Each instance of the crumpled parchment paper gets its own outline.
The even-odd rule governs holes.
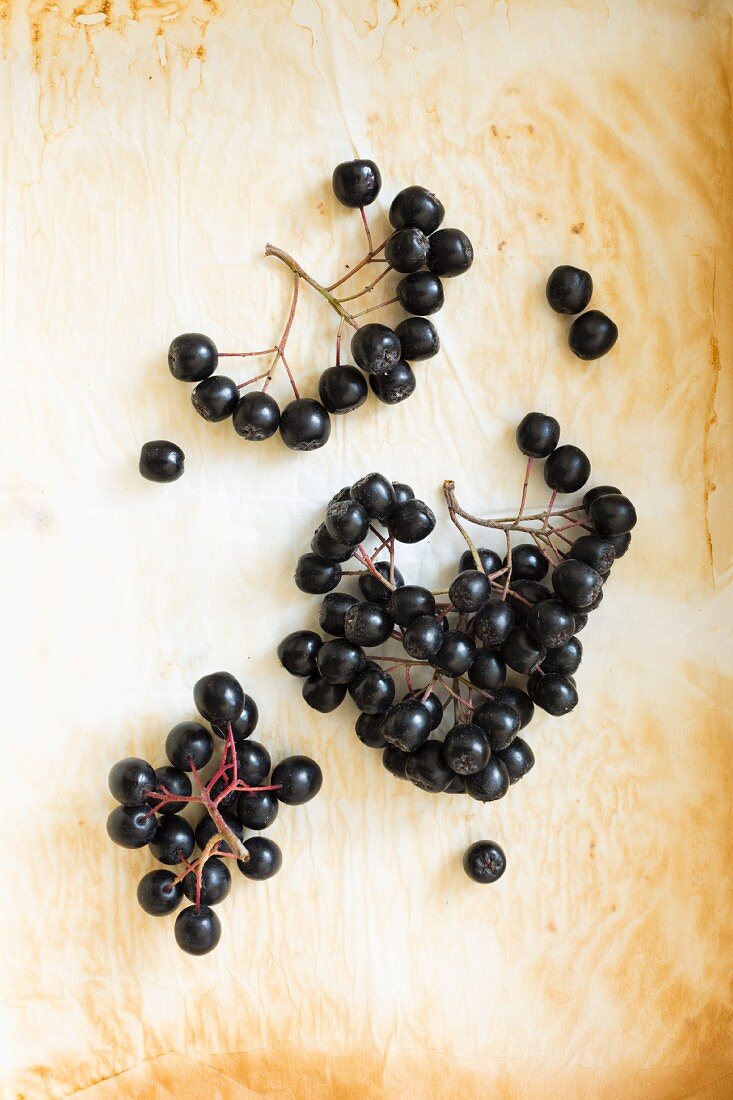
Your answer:
[[[2,315],[3,735],[5,1088],[9,1097],[352,1097],[632,1098],[725,1097],[733,1092],[731,894],[731,292],[730,3],[694,2],[298,0],[90,0],[2,4]],[[463,548],[442,507],[441,481],[452,476],[466,508],[493,513],[517,502],[523,465],[512,443],[514,425],[529,408],[549,410],[592,459],[594,481],[619,483],[637,504],[641,522],[586,633],[578,709],[564,720],[541,716],[529,730],[537,768],[498,805],[430,797],[392,779],[355,738],[350,706],[324,718],[308,710],[273,655],[282,634],[315,623],[316,601],[297,592],[290,576],[331,492],[373,468],[410,483],[440,514],[435,534],[400,558],[413,580],[442,587]],[[447,286],[440,357],[419,367],[417,395],[394,410],[373,403],[334,427],[330,445],[308,456],[242,442],[228,425],[204,425],[166,369],[165,349],[176,332],[201,329],[230,351],[270,344],[280,330],[291,287],[284,268],[261,256],[266,240],[288,247],[314,274],[331,281],[361,254],[359,218],[337,206],[329,188],[332,166],[356,155],[373,157],[383,169],[384,193],[371,213],[378,231],[393,193],[413,181],[430,185],[477,246],[471,274]],[[108,766],[128,753],[162,762],[165,731],[192,712],[192,682],[215,667],[235,671],[261,707],[261,734],[275,756],[304,750],[324,765],[323,794],[303,810],[282,813],[271,833],[284,849],[284,871],[265,885],[234,881],[218,951],[199,961],[179,953],[169,920],[151,920],[135,904],[135,885],[153,858],[112,848],[105,835]],[[546,274],[561,261],[591,269],[597,306],[618,320],[621,340],[606,360],[584,366],[566,349],[567,322],[546,308]],[[326,305],[306,295],[289,346],[306,393],[331,361],[335,328]],[[135,472],[140,443],[163,435],[182,443],[188,470],[175,486],[151,486]],[[509,870],[494,888],[473,886],[461,870],[461,851],[484,836],[505,846]],[[540,476],[530,486],[530,504],[546,500]]]

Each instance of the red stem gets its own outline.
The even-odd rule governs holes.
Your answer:
[[[243,352],[219,352],[218,354],[219,358],[226,357],[254,357],[266,355],[275,351],[276,347],[271,347],[263,350]]]
[[[370,258],[374,253],[372,238],[366,214],[363,206],[359,208],[368,244]]]
[[[357,313],[353,314],[353,318],[357,319],[371,313],[398,302],[399,298],[395,296],[395,297],[389,299],[371,306]]]
[[[529,480],[533,462],[533,457],[529,456],[527,460],[526,470],[523,485],[521,500],[516,522],[520,521],[523,513],[526,501]]]
[[[265,371],[249,379],[244,382],[237,385],[238,389],[244,388],[249,385],[255,382],[267,377],[269,372]]]

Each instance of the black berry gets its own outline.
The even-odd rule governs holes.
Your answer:
[[[410,314],[421,316],[427,316],[433,314],[441,309],[444,303],[444,294],[440,277],[430,272],[417,272],[406,276],[397,284],[396,294],[403,309]]]
[[[571,326],[568,339],[570,348],[577,357],[583,360],[588,361],[597,359],[608,353],[616,343],[618,336],[618,328],[612,320],[598,310],[590,310],[577,318]]]
[[[565,445],[556,449],[548,458],[544,467],[544,476],[546,484],[552,489],[564,493],[576,492],[586,483],[590,475],[591,469],[590,461],[582,450],[572,445]]]
[[[319,625],[323,631],[334,636],[345,637],[345,617],[348,610],[359,602],[355,596],[341,592],[331,592],[324,597],[319,613]],[[312,668],[309,673],[316,670]]]
[[[395,333],[399,339],[401,347],[401,354],[405,361],[411,362],[429,359],[437,354],[440,348],[440,340],[436,329],[432,322],[425,317],[413,316],[404,319],[395,328]]]
[[[633,504],[628,498],[621,494],[608,494],[600,497],[591,503],[588,513],[594,527],[600,535],[608,537],[615,537],[623,535],[631,531],[637,522],[637,515]]]
[[[395,507],[391,512],[387,521],[387,526],[390,534],[399,542],[413,544],[421,541],[431,535],[436,523],[436,518],[429,506],[422,501],[413,498]]]
[[[233,425],[237,434],[250,441],[263,441],[272,437],[276,432],[280,424],[281,414],[278,403],[269,394],[258,391],[253,391],[242,396],[233,412]]]
[[[422,790],[434,793],[438,793],[445,790],[454,778],[454,774],[446,761],[443,751],[443,744],[436,740],[427,740],[414,751],[409,754],[405,767],[405,777]]]
[[[475,724],[460,724],[455,726],[446,734],[444,744],[444,756],[449,766],[455,774],[466,775],[474,774],[482,770],[488,763],[491,753],[489,741],[485,731]]]
[[[218,353],[215,343],[208,337],[199,333],[186,333],[178,336],[171,342],[168,353],[168,363],[170,371],[174,378],[191,383],[199,382],[213,374],[218,364]]]
[[[394,330],[385,325],[377,323],[369,323],[360,327],[354,334],[351,341],[351,353],[357,366],[368,374],[383,374],[393,369],[401,358],[401,346],[400,341]]]
[[[280,847],[273,841],[268,838],[256,836],[251,838],[244,842],[244,846],[250,856],[249,861],[237,860],[237,867],[245,877],[254,881],[264,881],[274,876],[282,867],[282,853]]]
[[[288,448],[299,451],[312,451],[320,448],[328,441],[331,429],[329,414],[321,402],[308,398],[299,398],[290,402],[282,411],[279,428],[283,441]]]
[[[302,694],[305,701],[311,708],[322,713],[329,713],[334,710],[343,702],[347,690],[345,684],[334,684],[330,683],[318,675],[314,675],[307,678],[303,685]]]
[[[406,227],[395,232],[389,239],[385,247],[384,254],[385,258],[394,270],[399,273],[411,273],[418,272],[427,262],[429,254],[429,243],[428,238],[420,229],[413,227]]]
[[[137,900],[144,911],[150,915],[157,916],[163,916],[174,912],[181,902],[183,895],[183,886],[175,881],[176,877],[175,872],[162,869],[157,869],[144,875],[137,886]]]
[[[146,802],[147,794],[157,786],[155,771],[149,763],[139,758],[126,758],[115,763],[109,773],[108,780],[108,785],[111,795],[122,805],[133,807],[142,806]]]
[[[314,632],[307,630],[300,630],[288,634],[280,643],[277,650],[278,658],[285,669],[292,675],[303,677],[311,676],[317,673],[317,654],[323,640]]]
[[[232,416],[239,402],[239,391],[234,381],[230,378],[217,374],[205,379],[196,386],[192,392],[191,398],[193,406],[202,418],[210,422],[220,422]]]
[[[586,308],[591,298],[593,289],[592,278],[588,272],[565,264],[554,269],[549,277],[546,288],[546,295],[549,304],[554,311],[563,314],[579,314]]]
[[[546,458],[554,451],[558,444],[560,435],[560,426],[557,420],[552,416],[537,412],[529,412],[522,420],[516,429],[516,441],[520,451],[528,457],[539,458]]]
[[[415,375],[407,361],[401,360],[388,372],[377,375],[373,373],[370,379],[370,387],[377,398],[383,403],[390,405],[399,403],[411,396],[416,387]]]
[[[485,802],[497,800],[505,796],[509,786],[509,776],[505,766],[498,757],[492,755],[487,764],[481,771],[465,777],[464,781],[466,793],[474,799]]]
[[[341,579],[341,567],[337,562],[329,561],[313,553],[301,555],[296,565],[295,580],[296,585],[301,591],[312,594],[324,594],[334,589],[339,583]]]
[[[238,718],[242,711],[245,697],[243,689],[234,676],[226,672],[216,672],[200,678],[193,687],[194,702],[200,714],[210,722],[227,722]]]
[[[279,763],[272,772],[271,783],[280,787],[275,793],[279,801],[290,806],[303,805],[316,796],[321,789],[323,781],[322,770],[315,760],[303,755],[295,755],[286,758]]]
[[[331,367],[324,371],[319,380],[318,389],[320,400],[328,412],[334,414],[345,414],[363,405],[368,395],[368,388],[367,383],[362,373],[354,367],[349,365],[340,365]]]
[[[209,906],[203,905],[198,909],[193,905],[189,905],[181,911],[175,921],[174,933],[177,944],[184,952],[196,956],[207,954],[215,948],[221,939],[221,923],[216,913]]]
[[[374,202],[379,194],[382,182],[379,168],[372,160],[364,159],[358,159],[341,163],[334,169],[332,177],[332,184],[334,195],[342,205],[352,208],[364,207]]]
[[[466,874],[475,882],[482,884],[492,883],[498,880],[503,874],[506,868],[506,857],[501,847],[493,841],[480,841],[471,845],[464,854],[463,865]]]
[[[393,200],[389,212],[389,220],[393,227],[400,229],[411,227],[418,228],[428,235],[434,233],[443,220],[445,213],[443,205],[435,195],[424,187],[413,185],[400,191]]]
[[[194,767],[200,770],[209,762],[213,753],[214,743],[210,732],[198,723],[189,721],[180,723],[173,727],[168,734],[165,743],[165,752],[172,765],[181,770],[187,772],[192,771]]]
[[[428,264],[429,270],[441,277],[452,277],[460,275],[469,269],[473,261],[473,247],[467,235],[461,230],[448,228],[439,230],[430,236],[430,253]]]
[[[176,814],[159,819],[156,829],[149,845],[152,854],[158,861],[167,865],[175,865],[190,857],[195,846],[194,833],[190,823]]]
[[[139,461],[139,473],[148,480],[162,483],[175,481],[183,474],[185,458],[184,453],[178,445],[172,442],[164,440],[153,440],[144,444],[141,449]]]

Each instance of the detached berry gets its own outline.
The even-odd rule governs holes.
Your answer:
[[[569,336],[569,347],[578,358],[588,361],[597,359],[608,353],[616,343],[618,336],[618,329],[615,323],[604,314],[597,310],[590,310],[576,319],[571,326]]]
[[[552,309],[561,314],[579,314],[586,308],[591,298],[593,289],[592,279],[589,273],[581,269],[566,265],[562,265],[553,270],[547,282],[546,291],[547,300]]]
[[[141,449],[139,464],[139,473],[148,480],[158,482],[171,482],[176,480],[183,474],[185,457],[181,448],[175,443],[164,440],[156,440],[145,443]]]

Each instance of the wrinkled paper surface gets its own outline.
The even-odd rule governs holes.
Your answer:
[[[731,376],[730,5],[722,2],[370,2],[10,0],[2,15],[2,457],[4,681],[4,1081],[8,1097],[282,1097],[723,1098],[733,1093],[731,893]],[[537,767],[498,805],[429,796],[391,778],[354,736],[351,704],[325,718],[307,709],[273,654],[286,631],[316,624],[317,601],[296,591],[291,573],[331,493],[374,468],[411,483],[440,515],[434,536],[397,559],[413,581],[443,588],[463,546],[442,505],[441,482],[450,476],[470,511],[496,515],[517,504],[523,471],[512,430],[531,407],[552,412],[593,461],[593,481],[619,483],[637,504],[641,522],[585,634],[579,708],[565,719],[538,717],[529,732]],[[392,194],[413,181],[429,185],[477,246],[471,274],[446,286],[439,358],[419,366],[416,396],[393,410],[373,402],[334,428],[328,447],[307,456],[239,440],[229,424],[205,425],[166,369],[165,348],[178,331],[205,330],[227,351],[271,345],[282,327],[291,289],[285,268],[261,254],[268,240],[290,249],[316,276],[331,282],[363,253],[359,217],[337,206],[328,183],[334,164],[357,155],[374,157],[383,170],[384,192],[369,214],[379,236]],[[197,961],[177,951],[170,920],[152,920],[137,907],[134,887],[153,859],[108,843],[106,774],[113,760],[134,753],[161,764],[168,727],[192,715],[192,682],[217,667],[235,671],[261,707],[260,733],[275,757],[300,750],[318,757],[326,775],[321,797],[301,810],[284,810],[270,833],[284,849],[284,871],[267,884],[234,881],[217,952]],[[564,261],[592,270],[595,305],[618,320],[621,340],[607,360],[584,366],[567,351],[567,324],[543,300],[547,272]],[[333,357],[334,315],[305,289],[289,352],[306,394]],[[135,472],[140,444],[158,436],[179,441],[188,456],[185,476],[173,486],[153,486]],[[471,885],[460,867],[466,845],[490,836],[507,849],[508,873],[491,889]],[[539,472],[530,485],[530,505],[547,500]]]

